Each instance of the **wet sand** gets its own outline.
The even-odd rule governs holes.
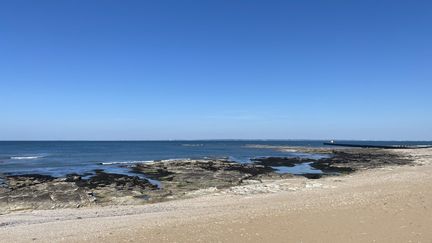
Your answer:
[[[222,190],[212,189],[197,191],[195,198],[138,206],[122,206],[30,211],[17,212],[0,216],[0,242],[80,242],[84,241],[125,242],[258,242],[266,241],[281,242],[432,242],[432,149],[426,149],[396,151],[414,157],[416,166],[395,166],[362,171],[350,175],[337,177],[327,177],[316,180],[309,180],[301,177],[274,181],[265,181],[261,184],[240,186]]]

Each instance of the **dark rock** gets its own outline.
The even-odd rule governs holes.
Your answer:
[[[303,174],[301,175],[309,179],[318,179],[322,177],[324,175],[320,174],[310,173],[305,173],[307,174]]]
[[[293,166],[310,161],[313,168],[321,170],[324,174],[303,174],[308,179],[318,179],[322,176],[327,176],[351,173],[356,171],[392,165],[404,165],[412,163],[411,159],[388,151],[373,149],[347,149],[342,151],[333,151],[328,158],[319,159],[295,158],[279,158],[275,157],[254,159],[254,163],[246,164],[241,164],[223,160],[189,160],[161,161],[150,163],[137,164],[132,168],[133,172],[142,174],[147,178],[160,181],[162,188],[157,187],[144,178],[119,174],[107,173],[101,170],[97,170],[90,177],[71,173],[64,178],[57,178],[49,176],[33,174],[27,175],[4,176],[3,185],[0,189],[0,213],[16,210],[29,209],[47,209],[59,207],[81,207],[95,204],[99,205],[122,204],[140,204],[148,202],[156,202],[178,198],[187,197],[190,191],[212,187],[225,188],[255,181],[255,183],[265,179],[275,179],[289,178],[294,175],[276,173],[272,166]]]
[[[82,177],[80,175],[76,174],[70,174],[66,175],[66,180],[64,181],[70,182],[74,182],[81,181]]]
[[[50,176],[46,175],[34,174],[27,174],[23,175],[14,175],[6,176],[7,183],[12,190],[20,188],[34,185],[38,184],[52,181],[56,179],[55,177]]]
[[[114,186],[120,189],[127,189],[135,187],[142,189],[157,189],[157,186],[153,185],[149,181],[145,179],[141,179],[137,176],[131,176],[119,174],[108,173],[102,172],[104,171],[97,170],[95,175],[91,177],[87,180],[83,180],[80,178],[74,181],[79,187],[83,187],[91,189],[109,186]]]
[[[340,173],[345,174],[354,172],[358,170],[372,169],[392,165],[405,165],[413,163],[412,159],[406,158],[387,150],[377,149],[346,149],[342,151],[334,150],[331,157],[317,160],[310,165],[313,167],[321,170],[325,173]]]
[[[173,161],[162,161],[145,164],[139,164],[134,167],[134,172],[142,173],[147,177],[161,181],[166,192],[169,191],[175,196],[182,195],[189,191],[211,187],[224,188],[241,184],[243,180],[250,179],[259,175],[270,173],[273,173],[274,169],[265,166],[252,164],[241,164],[232,162],[225,160],[177,160]]]
[[[172,176],[173,172],[168,171],[166,167],[155,165],[154,167],[153,164],[147,165],[149,164],[139,164],[138,166],[134,166],[132,169],[132,172],[139,173],[143,173],[144,170],[145,172],[146,177],[156,180],[165,179],[165,180],[169,180],[171,174]]]
[[[7,188],[0,189],[0,213],[13,210],[30,209],[48,209],[58,207],[78,207],[94,204],[112,204],[116,198],[124,198],[120,202],[130,204],[137,203],[143,199],[133,199],[141,197],[144,193],[150,193],[158,187],[152,184],[148,180],[137,177],[117,174],[112,174],[97,170],[96,174],[88,179],[82,179],[81,175],[73,174],[67,175],[66,178],[56,178],[49,176],[29,174],[30,175],[22,175],[6,176],[5,181]]]

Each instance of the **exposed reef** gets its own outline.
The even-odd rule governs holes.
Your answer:
[[[329,154],[331,154],[331,156],[319,159],[295,157],[296,158],[288,157],[287,158],[281,157],[258,158],[253,160],[256,164],[267,166],[286,166],[291,167],[301,163],[310,162],[310,166],[323,172],[318,176],[334,175],[351,173],[356,171],[376,168],[393,165],[407,165],[413,162],[411,158],[402,156],[399,154],[380,149],[341,149],[337,150],[327,149],[314,149],[314,152]],[[317,178],[318,175],[305,174],[306,177],[311,178]]]
[[[256,183],[268,179],[274,180],[293,177],[296,175],[276,173],[277,166],[292,167],[305,163],[323,173],[307,173],[300,175],[312,179],[317,179],[323,176],[343,175],[357,171],[391,165],[406,165],[412,163],[411,159],[392,152],[376,149],[354,149],[334,150],[326,149],[318,151],[329,156],[317,159],[316,157],[280,157],[258,158],[247,164],[242,164],[224,160],[171,160],[137,164],[128,168],[138,176],[108,173],[98,170],[92,175],[70,174],[61,178],[44,175],[31,174],[25,175],[7,175],[3,176],[0,188],[0,213],[28,209],[44,209],[98,205],[127,204],[137,204],[148,203],[187,197],[191,191],[209,188],[215,188],[220,189],[247,184],[252,182]],[[156,185],[150,180],[157,180],[161,186]],[[313,152],[318,152],[317,148]]]

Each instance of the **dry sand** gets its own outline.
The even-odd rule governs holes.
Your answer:
[[[398,150],[416,159],[417,166],[389,167],[361,172],[341,177],[331,177],[315,180],[300,178],[272,181],[222,190],[210,189],[193,193],[196,198],[139,206],[125,206],[17,212],[0,216],[0,242],[7,242],[145,242],[336,242],[432,242],[432,149]]]

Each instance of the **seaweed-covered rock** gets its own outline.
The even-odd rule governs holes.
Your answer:
[[[259,158],[254,160],[255,163],[266,166],[286,166],[291,167],[303,163],[310,162],[310,166],[323,172],[323,175],[345,174],[354,172],[358,170],[372,169],[385,166],[396,165],[407,165],[413,162],[410,158],[404,157],[389,150],[377,149],[345,149],[341,150],[330,150],[331,152],[329,157],[318,159],[313,159],[294,157],[289,158],[279,157]],[[306,178],[318,178],[318,175],[303,174]]]
[[[319,160],[313,163],[312,166],[319,169],[328,170],[341,170],[345,172],[350,172],[358,170],[370,169],[394,165],[405,165],[412,164],[412,159],[406,157],[402,157],[401,155],[388,150],[378,149],[345,149],[343,150],[334,150],[332,153],[333,156]]]
[[[303,174],[306,178],[315,179],[325,176],[350,173],[355,171],[392,165],[405,165],[413,162],[409,157],[404,157],[387,150],[371,149],[346,149],[342,150],[332,150],[329,157],[317,159],[282,157],[256,158],[253,163],[245,164],[236,163],[225,160],[171,160],[137,164],[131,167],[132,172],[144,174],[141,177],[109,173],[99,170],[89,175],[70,174],[63,178],[35,174],[23,175],[3,176],[0,188],[0,213],[16,210],[29,209],[46,209],[64,207],[78,207],[96,204],[100,205],[121,204],[140,204],[191,196],[191,191],[212,188],[225,188],[269,179],[273,180],[292,177],[293,175],[276,173],[273,167],[282,166],[293,166],[307,162],[314,168],[321,170],[324,174]],[[162,186],[160,188],[152,183],[149,179],[158,180]]]
[[[6,186],[2,187],[0,191],[0,213],[17,210],[30,209],[44,209],[68,207],[79,207],[94,204],[133,204],[142,203],[142,201],[150,201],[159,194],[157,186],[153,185],[147,180],[134,176],[106,173],[102,171],[96,171],[96,174],[88,179],[82,179],[81,175],[73,174],[68,175],[64,178],[58,178],[42,175],[18,175],[8,176],[4,179]]]
[[[0,191],[0,213],[11,211],[27,209],[46,209],[62,207],[76,207],[79,205],[88,205],[92,203],[94,199],[86,193],[85,189],[80,188],[74,184],[67,182],[62,179],[52,177],[36,175],[21,175],[19,176],[12,176],[6,177],[7,190]]]
[[[243,180],[259,175],[269,173],[273,173],[274,169],[265,166],[252,164],[241,164],[223,160],[170,160],[151,163],[138,164],[134,168],[134,172],[142,173],[151,178],[161,181],[164,190],[170,191],[174,195],[180,196],[189,191],[212,187],[221,188],[228,187],[241,184]]]

